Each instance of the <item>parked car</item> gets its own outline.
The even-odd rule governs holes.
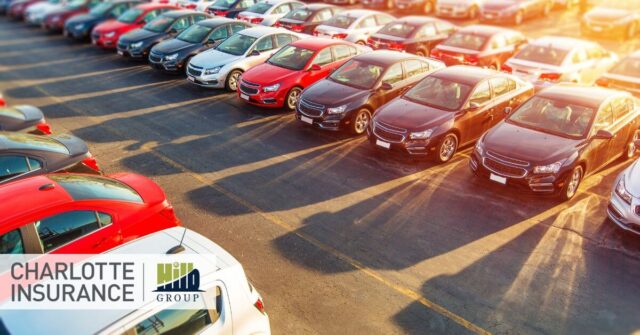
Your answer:
[[[98,312],[90,310],[51,310],[46,313],[36,310],[14,310],[4,309],[0,314],[0,320],[5,331],[14,335],[41,333],[78,334],[222,334],[226,335],[239,334],[270,334],[269,318],[265,310],[263,299],[247,278],[241,264],[225,250],[205,237],[193,231],[182,228],[168,228],[130,242],[105,253],[113,255],[151,254],[165,254],[179,245],[182,254],[200,254],[204,257],[215,257],[217,264],[216,271],[212,271],[213,267],[203,267],[200,271],[200,287],[204,298],[198,299],[199,309],[192,309],[198,305],[184,305],[180,302],[168,301],[151,305],[141,305],[135,310],[102,310]]]
[[[483,68],[459,65],[442,69],[431,73],[407,92],[378,109],[367,132],[370,144],[386,152],[393,152],[413,157],[424,158],[431,158],[441,163],[449,161],[460,147],[475,142],[483,133],[502,120],[511,109],[515,108],[535,94],[531,84],[511,75]]]
[[[173,38],[193,24],[211,17],[207,14],[191,10],[176,10],[164,13],[145,25],[143,28],[134,30],[121,36],[117,45],[117,52],[120,56],[127,57],[134,59],[148,59],[151,48],[162,41]]]
[[[437,60],[420,57],[406,53],[385,50],[372,52],[359,55],[351,59],[326,78],[315,83],[303,91],[296,109],[296,118],[303,123],[322,129],[336,131],[346,129],[355,135],[360,135],[365,132],[374,113],[379,107],[403,93],[414,85],[427,74],[433,71],[444,67],[443,63]]]
[[[615,224],[622,229],[636,234],[640,234],[640,158],[619,174],[614,183],[607,211],[609,219]],[[640,148],[640,140],[636,140],[635,144],[636,148]]]
[[[48,136],[9,132],[0,132],[0,184],[37,175],[54,172],[65,171],[88,173],[102,173],[96,161],[92,156],[85,142],[73,135],[56,135]]]
[[[77,15],[67,20],[64,26],[64,35],[71,38],[81,40],[88,39],[91,37],[91,33],[94,27],[102,22],[119,17],[119,16],[132,7],[139,5],[142,2],[139,0],[116,0],[112,1],[104,2],[90,9],[89,13],[81,15]]]
[[[326,3],[337,5],[354,5],[358,3],[359,3],[360,0],[324,0],[325,4]]]
[[[237,15],[237,19],[253,24],[267,26],[273,26],[277,20],[283,17],[291,11],[300,7],[304,6],[304,3],[294,0],[264,0],[258,2]]]
[[[67,254],[91,254],[100,253],[122,244],[161,230],[179,225],[179,221],[160,187],[148,178],[130,173],[115,174],[108,177],[83,174],[64,173],[36,176],[0,185],[0,210],[3,214],[0,218],[0,254],[40,254],[44,253]]]
[[[61,8],[49,11],[42,20],[41,25],[44,29],[50,32],[59,32],[63,31],[67,20],[72,17],[79,15],[88,13],[93,8],[101,3],[101,0],[75,0],[68,3]]]
[[[393,0],[362,0],[362,3],[363,7],[367,8],[376,9],[391,10],[395,8],[395,1]]]
[[[363,52],[363,48],[351,43],[339,40],[315,38],[299,40],[284,47],[272,56],[264,63],[247,70],[242,76],[238,90],[238,97],[252,104],[263,107],[280,108],[284,107],[289,110],[295,109],[302,90],[319,80],[324,78],[349,59]]]
[[[538,16],[548,16],[553,8],[553,0],[484,0],[480,7],[480,20],[484,22],[491,22],[502,23],[507,22],[512,24],[519,25],[526,19]]]
[[[0,107],[0,131],[27,131],[36,134],[40,134],[47,135],[51,134],[51,127],[46,121],[44,115],[40,109],[34,106],[20,105],[9,107],[0,104],[0,105],[4,107]]]
[[[482,25],[472,25],[460,29],[434,48],[431,52],[431,56],[441,60],[449,66],[462,64],[501,69],[502,65],[518,51],[528,43],[527,39],[523,34],[515,30],[492,26]]]
[[[625,90],[640,98],[640,51],[637,51],[624,58],[607,72],[602,75],[596,82],[597,85],[604,87],[608,87],[616,89]]]
[[[256,4],[257,0],[217,0],[207,7],[205,11],[211,15],[220,16],[231,18],[236,18],[239,13],[243,11]]]
[[[543,37],[532,42],[524,47],[504,64],[502,65],[502,69],[531,82],[538,88],[546,87],[559,82],[570,82],[590,85],[618,61],[617,55],[606,50],[595,42],[565,37]]]
[[[398,51],[404,51],[415,54],[419,56],[428,56],[433,48],[446,39],[456,30],[456,27],[450,23],[439,19],[423,16],[407,16],[393,21],[389,23],[372,35],[367,41],[367,45],[373,49],[386,49]]]
[[[630,93],[603,88],[565,83],[558,84],[541,91],[514,111],[502,122],[490,130],[477,142],[469,164],[475,174],[503,185],[511,186],[538,194],[558,194],[562,200],[571,199],[575,194],[583,178],[599,170],[620,157],[630,158],[635,152],[634,139],[638,139],[639,111]]]
[[[269,27],[257,27],[243,30],[235,34],[223,42],[217,47],[194,56],[188,64],[187,79],[195,85],[211,88],[223,88],[229,91],[236,92],[238,85],[238,80],[241,74],[252,67],[265,62],[268,58],[285,45],[302,38],[302,36],[282,29]]]
[[[12,2],[8,7],[6,14],[9,18],[16,20],[22,20],[28,7],[44,0],[17,0]]]
[[[299,33],[312,34],[316,27],[323,23],[342,11],[341,8],[333,5],[325,4],[310,4],[293,10],[275,22],[275,27],[281,27]]]
[[[149,55],[149,63],[153,69],[171,72],[181,72],[186,70],[186,67],[192,57],[204,51],[215,47],[232,35],[240,31],[251,27],[250,24],[227,18],[219,17],[198,22],[185,30],[176,37],[159,43],[152,48]]]
[[[176,4],[180,7],[185,9],[196,10],[202,12],[204,12],[206,8],[214,2],[213,0],[177,0]]]
[[[95,26],[91,34],[92,43],[103,48],[115,49],[117,46],[117,42],[122,35],[133,30],[140,28],[160,15],[168,11],[178,9],[176,5],[153,3],[143,3],[127,10],[115,19],[105,21]]]
[[[435,10],[437,0],[394,0],[394,4],[397,9],[401,11],[410,11],[415,13],[415,10],[417,10],[422,14],[432,14]]]
[[[25,22],[31,25],[35,25],[40,26],[48,14],[64,8],[67,3],[63,0],[47,0],[32,5],[27,8],[24,15]],[[78,4],[85,1],[83,0],[75,0],[68,4]]]
[[[314,36],[341,39],[358,44],[365,45],[369,36],[377,31],[387,24],[394,20],[394,17],[388,14],[371,10],[355,9],[345,11],[340,13],[317,27],[313,33]]]
[[[457,19],[464,18],[470,19],[472,20],[477,18],[480,13],[480,9],[482,5],[485,0],[436,0],[435,12],[436,16],[440,17]]]
[[[0,14],[6,14],[8,10],[8,9],[14,0],[0,0]]]
[[[598,6],[585,13],[581,20],[580,31],[583,36],[592,36],[614,38],[634,39],[640,31],[640,14],[637,8],[634,9],[621,7],[621,8]]]

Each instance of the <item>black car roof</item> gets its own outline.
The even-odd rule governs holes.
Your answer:
[[[162,16],[174,18],[190,14],[199,14],[208,15],[205,13],[193,10],[184,10],[180,9],[182,10],[175,10],[166,12],[162,14]]]
[[[352,58],[364,62],[379,65],[386,67],[394,64],[399,62],[411,59],[422,59],[422,58],[408,53],[404,53],[395,51],[381,50],[376,51],[362,54]]]
[[[501,73],[494,70],[473,66],[459,65],[444,68],[436,71],[433,75],[439,78],[446,79],[467,85],[474,86],[482,80],[501,75]]]
[[[561,83],[542,90],[537,95],[541,97],[568,102],[597,109],[603,102],[612,97],[631,96],[629,93],[596,86],[587,86],[568,83]]]
[[[217,18],[213,18],[200,21],[195,24],[202,25],[208,27],[216,27],[220,25],[238,22],[238,23],[242,23],[242,21],[238,21],[233,19],[222,17],[215,17]]]

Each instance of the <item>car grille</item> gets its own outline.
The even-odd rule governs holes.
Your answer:
[[[492,158],[496,160],[504,162],[504,163],[516,166],[523,167],[527,167],[531,164],[530,163],[526,161],[516,159],[496,153],[492,151],[487,151],[487,155]]]
[[[202,73],[203,68],[196,67],[191,65],[189,65],[188,70],[188,74],[189,74],[193,76],[200,76]]]
[[[373,131],[376,136],[381,139],[391,143],[400,143],[404,141],[407,130],[405,129],[394,127],[385,123],[380,122],[376,121],[374,124]]]
[[[240,90],[244,93],[251,95],[254,95],[259,93],[259,89],[260,85],[243,80],[242,81],[240,85]]]
[[[483,163],[486,168],[493,172],[503,176],[517,178],[521,178],[525,176],[527,171],[525,169],[505,164],[501,162],[485,156]]]
[[[309,100],[300,99],[299,107],[299,111],[303,114],[304,114],[310,117],[319,117],[323,115],[324,110],[325,106],[308,101]]]
[[[154,53],[150,53],[149,55],[149,59],[151,62],[160,63],[162,60],[162,56]]]

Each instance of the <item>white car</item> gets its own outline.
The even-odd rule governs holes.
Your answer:
[[[396,19],[392,16],[382,12],[371,10],[354,9],[341,12],[317,27],[312,35],[316,36],[330,38],[343,39],[350,42],[366,46],[366,42],[370,35],[376,32],[384,26]]]
[[[277,21],[279,19],[283,17],[292,10],[304,6],[305,4],[299,1],[293,0],[263,0],[265,1],[260,1],[238,14],[237,19],[245,21],[253,24],[257,24],[265,26],[273,26]]]
[[[222,248],[198,233],[179,227],[175,227],[149,235],[130,242],[108,252],[106,254],[166,254],[168,250],[179,245],[184,232],[184,239],[181,245],[184,249],[181,253],[215,255],[217,271],[200,272],[200,288],[205,291],[203,300],[201,309],[171,309],[175,302],[158,303],[158,305],[140,306],[146,308],[133,310],[51,310],[44,312],[40,310],[5,310],[0,313],[0,319],[8,334],[14,335],[29,334],[62,334],[73,335],[96,334],[108,335],[133,334],[179,334],[178,329],[187,330],[193,334],[211,335],[254,334],[270,334],[269,318],[265,312],[262,298],[249,282],[240,263]],[[151,332],[135,332],[146,329]]]
[[[263,27],[256,27],[240,31],[230,37],[214,49],[207,50],[193,57],[190,61],[187,68],[187,79],[197,85],[212,88],[224,88],[230,91],[236,91],[239,77],[245,71],[254,66],[264,62],[272,55],[282,47],[294,41],[304,38],[304,36],[281,28]]]
[[[183,8],[205,12],[206,8],[212,4],[215,0],[177,0],[177,5]]]
[[[624,230],[640,235],[640,159],[638,159],[618,176],[614,184],[608,208],[608,215],[611,221]],[[640,141],[636,140],[635,147],[640,149]]]
[[[435,12],[436,16],[440,17],[451,18],[463,18],[474,19],[478,17],[483,0],[437,0],[435,8]]]
[[[27,8],[24,15],[25,21],[30,24],[36,25],[40,25],[43,21],[46,15],[55,11],[63,9],[67,1],[51,0],[40,2],[32,5]]]
[[[570,82],[588,85],[594,84],[595,80],[617,63],[619,57],[614,53],[606,50],[596,42],[565,37],[543,37],[528,44],[502,66],[503,69],[533,83],[539,89],[561,82]]]

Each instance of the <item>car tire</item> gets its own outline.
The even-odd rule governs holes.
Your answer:
[[[626,161],[632,159],[635,155],[637,149],[640,149],[635,146],[635,141],[639,139],[640,139],[640,129],[637,129],[629,142],[625,147],[624,151],[621,156],[623,161]]]
[[[299,87],[293,87],[288,93],[285,99],[285,103],[284,106],[288,111],[292,111],[296,109],[297,103],[299,99],[302,89]]]
[[[429,0],[427,0],[426,2],[425,0],[425,5],[423,6],[423,10],[424,14],[431,14],[434,10],[433,2]]]
[[[489,66],[490,69],[493,69],[497,71],[500,71],[501,66],[499,62],[499,61],[495,60],[497,61],[493,61]]]
[[[447,162],[452,159],[457,151],[459,143],[458,137],[453,133],[449,133],[445,135],[439,143],[437,147],[435,158],[438,163],[443,163]]]
[[[361,40],[360,40],[356,42],[357,45],[366,46],[366,42]]]
[[[522,11],[518,11],[514,16],[513,23],[514,25],[518,26],[522,24],[524,20],[524,14]]]
[[[584,173],[582,166],[578,164],[571,172],[567,178],[564,186],[561,191],[560,196],[561,201],[567,201],[573,198],[576,194],[582,180]]]
[[[365,133],[368,126],[371,121],[371,112],[366,108],[362,108],[355,113],[354,114],[351,119],[350,129],[351,135],[361,135]]]
[[[225,83],[225,89],[228,91],[232,92],[237,91],[239,78],[243,71],[239,70],[232,70],[227,76]]]
[[[469,8],[468,15],[468,19],[473,20],[477,19],[478,17],[478,13],[479,11],[478,6],[474,5],[473,5]]]

